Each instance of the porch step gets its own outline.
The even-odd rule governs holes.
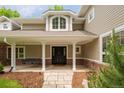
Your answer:
[[[43,88],[71,88],[72,87],[72,83],[73,71],[48,71],[44,72],[44,81]]]

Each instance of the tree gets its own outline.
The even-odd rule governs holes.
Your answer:
[[[49,7],[49,11],[50,10],[60,11],[63,10],[63,6],[59,5],[55,5],[52,9],[52,7]]]
[[[20,16],[20,15],[16,10],[14,11],[10,9],[5,9],[7,8],[3,7],[1,8],[0,9],[0,16],[5,16],[9,18],[21,17]]]
[[[117,34],[115,34],[115,30],[113,28],[112,34],[108,41],[106,50],[105,55],[105,62],[110,64],[108,65],[110,66],[103,68],[102,69],[101,67],[100,72],[93,74],[93,77],[92,75],[90,79],[89,77],[89,87],[95,87],[99,88],[98,87],[104,88],[108,87],[107,88],[124,87],[124,61],[122,60],[123,56],[119,54],[121,54],[121,45],[119,43]]]

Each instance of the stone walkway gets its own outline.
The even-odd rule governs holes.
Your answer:
[[[66,70],[62,71],[63,70],[59,71],[54,71],[56,70],[52,71],[45,71],[44,74],[44,79],[43,88],[71,88],[72,87],[72,83],[73,71],[68,71],[70,70],[64,71]]]

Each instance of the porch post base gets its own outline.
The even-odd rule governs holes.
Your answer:
[[[76,71],[76,68],[73,68],[73,71]]]
[[[45,68],[42,68],[42,71],[45,71]]]

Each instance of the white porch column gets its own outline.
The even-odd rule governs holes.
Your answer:
[[[76,43],[73,43],[73,69],[75,72],[76,68]]]
[[[11,67],[13,67],[13,70],[16,70],[16,45],[13,43],[11,46]]]
[[[42,70],[45,71],[45,43],[42,43]]]

